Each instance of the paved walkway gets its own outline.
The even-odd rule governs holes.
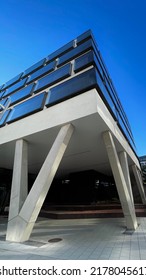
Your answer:
[[[84,219],[62,220],[56,220],[41,218],[39,218],[35,226],[29,241],[22,243],[6,242],[5,239],[7,220],[5,217],[0,217],[0,259],[3,260],[17,259],[21,260],[32,259],[64,260],[89,259],[93,260],[104,259],[124,259],[140,260],[138,259],[146,260],[146,218],[138,218],[139,226],[135,232],[126,231],[124,220],[123,218],[93,219]],[[59,242],[52,242],[57,241]]]

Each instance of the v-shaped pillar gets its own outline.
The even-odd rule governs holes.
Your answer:
[[[139,190],[140,196],[143,204],[146,205],[146,197],[143,185],[143,182],[142,177],[140,171],[137,167],[136,165],[132,165],[133,172],[136,180],[137,186]]]
[[[133,205],[134,208],[134,201],[132,189],[130,177],[129,168],[128,164],[127,153],[124,151],[123,151],[119,153],[119,158],[121,166],[124,176],[126,183],[129,193],[131,200],[131,202]]]
[[[21,242],[28,240],[45,199],[55,175],[73,132],[74,128],[71,124],[67,124],[62,127],[59,132],[52,146],[32,187],[28,195],[26,190],[27,188],[27,143],[23,140],[18,140],[16,143],[14,163],[13,175],[9,214],[8,225],[7,229],[6,240],[10,241]]]
[[[126,155],[122,154],[121,154],[120,158],[121,160],[121,164],[116,150],[116,148],[111,132],[107,131],[103,133],[103,137],[108,156],[111,167],[115,181],[121,204],[124,216],[125,216],[126,224],[127,228],[130,229],[135,230],[137,227],[137,222],[133,201],[131,197],[131,191],[128,187],[128,181],[127,170],[125,171],[123,170],[128,168],[127,167],[123,168],[126,163],[126,158],[122,157]]]

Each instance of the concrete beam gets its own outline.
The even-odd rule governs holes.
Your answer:
[[[109,160],[113,174],[117,188],[117,189],[125,218],[126,222],[126,225],[128,229],[132,229],[132,230],[137,228],[137,221],[135,213],[131,200],[128,189],[123,172],[121,166],[116,149],[112,135],[109,131],[107,131],[103,133],[103,138],[107,152]]]
[[[6,240],[18,242],[22,242],[28,240],[31,233],[34,225],[42,206],[50,187],[63,156],[68,145],[70,139],[72,135],[74,129],[71,124],[67,124],[62,127],[59,132],[45,161],[26,199],[17,217],[11,219],[8,223],[8,228],[7,233]],[[13,199],[10,203],[13,204]]]
[[[132,164],[132,169],[134,174],[137,185],[140,195],[141,199],[143,204],[146,205],[146,197],[143,185],[142,177],[140,171],[135,164],[133,166]]]

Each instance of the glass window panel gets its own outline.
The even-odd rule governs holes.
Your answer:
[[[76,74],[78,72],[89,66],[94,64],[94,56],[93,51],[89,51],[89,52],[81,56],[76,59],[75,58],[75,63],[74,70]]]
[[[114,115],[117,120],[117,117],[115,105],[108,92],[98,72],[96,72],[97,82],[97,86],[99,87],[99,91],[100,95],[104,102],[106,101],[106,106],[108,103],[108,108],[111,110]]]
[[[24,77],[33,72],[42,67],[43,67],[44,63],[45,65],[46,59],[47,58],[45,58],[41,60],[30,67],[24,71],[23,77]]]
[[[4,86],[4,84],[0,86],[0,89],[1,91]]]
[[[14,84],[19,81],[23,73],[20,73],[20,74],[13,78],[7,82],[6,83],[3,88],[3,89],[8,87]]]
[[[5,104],[7,99],[4,99],[0,101],[0,111],[2,111],[3,110],[3,107],[2,106],[5,106]],[[1,105],[3,105],[1,106]]]
[[[101,65],[99,58],[98,60],[97,51],[96,54],[94,56],[95,63],[96,67],[102,78],[103,78],[104,74],[103,76],[103,69]]]
[[[116,92],[114,92],[112,87],[110,87],[110,81],[105,78],[105,83],[108,91],[110,95],[113,100],[114,103],[116,107],[118,112],[119,112],[119,116],[123,123],[124,126],[125,124],[125,128],[131,136],[132,137],[131,129],[129,123],[127,122],[127,118],[122,107],[121,103],[119,101],[117,94],[114,93]]]
[[[11,88],[8,88],[3,96],[4,97],[9,95],[17,90],[18,90],[24,86],[27,80],[27,78],[24,79],[10,87]]]
[[[107,69],[103,61],[100,51],[97,49],[96,53],[100,64],[103,70],[104,76],[106,76],[107,79],[110,79],[109,76]]]
[[[10,96],[11,104],[14,104],[28,97],[32,94],[35,84],[31,84],[31,85],[24,87],[22,90],[18,91]]]
[[[120,127],[125,135],[127,139],[134,149],[135,149],[135,145],[133,137],[126,128],[121,118],[119,117],[118,121],[119,119],[118,125],[119,123]]]
[[[50,72],[54,70],[55,68],[55,66],[56,62],[54,61],[50,63],[45,66],[37,71],[31,74],[31,76],[30,76],[28,81],[26,82],[29,83],[37,79]]]
[[[66,99],[81,93],[92,88],[96,86],[96,73],[94,68],[93,68],[71,79],[56,86],[51,89],[47,100],[46,105],[49,106]]]
[[[118,122],[118,123],[122,129],[124,133],[129,141],[130,143],[132,140],[134,144],[134,142],[130,127],[128,125],[125,118],[122,113],[121,106],[119,106],[119,103],[117,99],[117,95],[115,95],[111,87],[110,88],[110,83],[108,79],[107,81],[107,77],[104,77],[104,85],[99,87],[101,89],[103,94],[106,99],[106,100],[110,106],[110,108],[114,114]]]
[[[74,48],[74,40],[70,42],[65,45],[54,52],[48,56],[49,61],[50,61],[56,58],[60,55]]]
[[[71,74],[71,65],[70,63],[56,70],[50,74],[47,75],[39,80],[35,90],[34,91],[34,92],[38,92],[38,91],[50,86],[62,80],[63,79],[64,79],[70,76]]]
[[[131,134],[130,130],[129,129],[126,125],[121,117],[121,116],[116,108],[116,106],[111,97],[105,86],[102,81],[100,77],[98,75],[97,77],[97,82],[102,94],[103,94],[104,97],[108,104],[110,111],[112,110],[113,115],[114,113],[115,118],[118,122],[118,123],[122,129],[122,130],[133,147],[134,142],[133,137]]]
[[[88,51],[88,50],[93,48],[93,44],[91,39],[87,41],[77,47],[63,55],[59,58],[58,66],[60,66],[65,63],[69,61],[79,55],[80,55],[86,51]]]
[[[103,73],[101,65],[98,60],[97,56],[95,55],[93,51],[90,51],[85,54],[81,56],[76,59],[75,60],[75,70],[74,68],[75,73],[76,73],[91,65],[96,65],[96,67],[101,76],[103,77]]]
[[[125,121],[125,120],[122,115],[120,111],[118,112],[119,116],[120,122],[122,122],[125,127],[125,128],[129,134],[132,139],[133,137],[133,136],[130,128]]]
[[[33,97],[26,101],[15,106],[8,118],[7,121],[7,123],[10,123],[19,119],[25,117],[29,115],[37,112],[43,109],[43,108],[45,102],[46,96],[46,92],[34,97]]]
[[[83,41],[87,39],[92,36],[92,34],[91,30],[89,30],[85,32],[84,33],[77,37],[77,44],[79,44]]]
[[[6,91],[5,90],[1,92],[0,95],[0,99],[1,99]]]
[[[109,83],[106,77],[104,77],[104,83],[109,94],[116,106],[118,108],[117,100],[115,99],[115,95],[114,95],[112,90],[111,89],[109,85]]]
[[[0,127],[5,125],[6,121],[7,118],[11,110],[8,110],[3,114],[2,119],[0,114]]]

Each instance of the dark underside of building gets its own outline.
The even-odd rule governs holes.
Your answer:
[[[50,205],[88,205],[102,203],[114,203],[119,201],[118,196],[117,190],[115,185],[113,177],[105,175],[93,170],[88,170],[84,171],[75,173],[71,173],[68,177],[55,178],[52,184],[43,206]],[[12,170],[4,169],[1,168],[0,171],[1,184],[0,185],[0,212],[4,213],[6,207],[10,206],[9,205],[11,187],[12,175]],[[28,186],[30,190],[37,175],[29,174],[28,179]]]

